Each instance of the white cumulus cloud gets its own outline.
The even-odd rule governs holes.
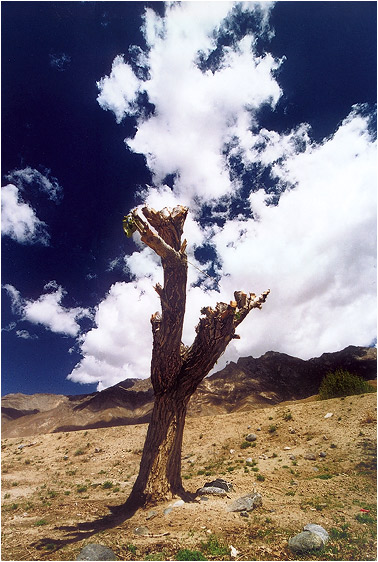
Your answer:
[[[1,188],[1,212],[2,216],[1,225],[1,231],[2,235],[8,236],[17,242],[23,244],[32,244],[39,243],[43,245],[48,245],[49,241],[49,234],[47,230],[47,225],[37,217],[36,212],[29,204],[24,202],[21,196],[19,189],[13,184],[9,184]]]
[[[63,196],[63,191],[56,178],[52,176],[50,170],[44,168],[44,173],[30,167],[14,170],[5,176],[10,183],[1,188],[1,209],[2,213],[1,232],[3,236],[8,236],[17,242],[23,244],[37,244],[48,245],[50,240],[47,224],[39,219],[36,211],[32,203],[26,200],[30,195],[29,189],[44,193],[52,202],[59,203]]]
[[[3,286],[11,298],[13,313],[19,315],[22,320],[28,321],[34,324],[38,324],[53,332],[73,337],[78,336],[80,329],[79,320],[86,317],[91,319],[91,310],[80,307],[64,307],[61,303],[67,292],[53,280],[44,286],[45,293],[35,300],[31,300],[23,298],[18,290],[9,284]]]

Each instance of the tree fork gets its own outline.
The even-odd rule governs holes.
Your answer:
[[[187,266],[186,241],[181,242],[184,224],[188,211],[186,207],[178,206],[173,209],[154,210],[147,207],[142,207],[143,219],[135,209],[128,218],[140,233],[142,241],[160,256],[164,273],[164,287],[158,284],[154,287],[161,301],[161,313],[157,312],[151,316],[153,343],[151,367],[151,379],[155,395],[154,407],[145,442],[138,476],[127,504],[144,505],[170,499],[176,495],[186,497],[182,483],[181,472],[181,449],[188,402],[200,383],[213,367],[232,339],[240,337],[235,334],[236,328],[253,308],[261,308],[269,293],[269,289],[258,297],[254,293],[234,292],[234,300],[228,304],[221,302],[213,309],[207,306],[201,310],[202,317],[196,328],[196,336],[192,345],[188,348],[181,343],[186,301]]]

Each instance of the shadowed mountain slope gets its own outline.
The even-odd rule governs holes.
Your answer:
[[[377,372],[377,348],[369,348],[350,346],[342,351],[324,354],[318,358],[303,360],[285,354],[269,351],[259,358],[247,357],[240,358],[237,363],[231,362],[225,368],[205,379],[190,400],[188,416],[204,416],[246,411],[256,408],[276,404],[283,401],[304,399],[317,393],[321,381],[325,374],[338,368],[343,368],[368,380],[376,379]],[[100,392],[72,396],[41,394],[28,395],[20,394],[10,394],[2,397],[2,437],[20,437],[45,433],[144,423],[149,421],[153,405],[153,391],[150,380],[128,379]]]

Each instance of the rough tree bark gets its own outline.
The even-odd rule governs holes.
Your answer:
[[[228,304],[221,302],[213,309],[209,307],[201,309],[202,316],[196,329],[196,336],[191,347],[184,346],[181,341],[186,302],[187,267],[186,240],[180,243],[188,208],[178,206],[173,209],[164,209],[159,212],[147,207],[142,208],[143,219],[135,209],[131,214],[132,225],[141,233],[141,239],[160,256],[164,274],[164,286],[157,284],[155,288],[161,300],[161,313],[154,313],[151,318],[153,341],[151,369],[151,379],[155,396],[155,401],[142,455],[139,473],[127,503],[137,506],[156,503],[177,496],[186,497],[181,478],[181,454],[183,434],[188,401],[200,383],[213,367],[232,339],[237,337],[235,330],[253,308],[261,308],[267,297],[269,290],[257,297],[253,292],[248,295],[240,291],[234,293],[234,300]]]

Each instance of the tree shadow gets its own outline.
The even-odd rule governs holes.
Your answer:
[[[47,537],[40,539],[31,545],[38,550],[42,550],[50,552],[54,552],[67,545],[82,541],[102,531],[116,527],[120,525],[132,517],[141,506],[140,503],[132,502],[128,500],[121,505],[111,506],[107,506],[110,512],[109,514],[92,521],[85,522],[81,522],[75,525],[65,525],[57,526],[53,529],[64,533],[62,538],[58,539],[54,537]]]
[[[76,525],[66,525],[56,526],[53,530],[64,533],[62,538],[58,539],[53,537],[45,537],[31,544],[36,550],[42,550],[46,552],[55,552],[65,546],[87,539],[100,532],[117,527],[129,519],[133,517],[137,510],[144,506],[143,497],[136,498],[131,495],[124,504],[112,506],[106,506],[111,513],[91,521],[77,523]],[[196,493],[192,493],[182,489],[178,495],[187,503],[195,501]]]

